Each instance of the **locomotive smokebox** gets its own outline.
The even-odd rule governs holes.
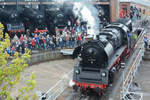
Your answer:
[[[110,44],[106,41],[104,42],[103,40],[103,42],[99,40],[92,40],[88,42],[85,44],[87,45],[83,45],[83,47],[81,51],[82,65],[86,67],[106,67],[106,66],[108,62],[109,57],[109,55],[110,57],[113,52],[113,48],[111,44]]]

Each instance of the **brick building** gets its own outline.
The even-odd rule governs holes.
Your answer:
[[[119,4],[120,9],[119,10],[120,12],[123,8],[126,12],[128,17],[130,13],[130,8],[131,6],[139,8],[141,8],[142,12],[143,12],[144,10],[146,15],[150,15],[150,5],[149,7],[150,3],[150,2],[144,2],[144,0],[139,0],[141,1],[137,0],[121,0]]]

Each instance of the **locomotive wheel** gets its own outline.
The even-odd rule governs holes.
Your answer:
[[[116,71],[119,72],[120,67],[121,69],[121,65],[120,61],[118,65],[117,63]]]
[[[87,91],[81,88],[80,90],[80,94],[84,96],[88,95],[87,94]]]
[[[112,85],[113,83],[114,74],[115,73],[111,72],[109,74],[109,85]]]
[[[75,85],[74,84],[73,89],[75,92],[78,92],[78,87]]]

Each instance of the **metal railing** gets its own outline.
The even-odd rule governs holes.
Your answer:
[[[73,76],[71,75],[73,75],[73,71],[69,72],[68,74],[64,75],[62,79],[59,81],[51,88],[42,96],[38,99],[40,100],[44,100],[41,98],[45,98],[45,100],[55,100],[59,97],[61,93],[63,93],[64,90],[68,87],[69,87],[69,83]]]
[[[123,98],[119,100],[145,100],[143,98],[143,93],[133,92],[125,92],[128,94]],[[129,99],[129,98],[130,98],[131,99]]]
[[[120,100],[129,100],[125,97],[128,97],[126,96],[132,94],[137,95],[141,97],[137,99],[142,100],[143,100],[143,93],[130,92],[129,89],[130,91],[130,87],[132,83],[137,71],[141,61],[142,61],[142,57],[144,54],[144,43],[140,41],[143,41],[144,34],[142,34],[142,35],[137,42],[136,47],[136,48],[140,50],[138,51],[134,61],[133,62],[130,68],[126,70],[128,70],[128,71],[126,74],[124,70],[123,75],[123,82],[121,87],[120,96]],[[134,100],[133,98],[132,100]]]

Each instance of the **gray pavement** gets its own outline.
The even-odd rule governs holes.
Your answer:
[[[138,82],[140,86],[140,92],[144,94],[143,98],[144,96],[143,100],[150,100],[150,51],[146,51],[144,58],[139,68],[138,74],[136,80],[137,84]]]
[[[55,85],[58,81],[62,79],[63,76],[67,74],[71,71],[73,70],[73,66],[75,65],[76,61],[71,59],[63,59],[65,60],[60,60],[50,61],[38,64],[31,66],[30,66],[23,72],[22,73],[21,79],[20,82],[11,90],[13,91],[12,96],[16,96],[18,92],[18,89],[23,86],[24,86],[26,81],[32,73],[32,72],[34,73],[36,77],[35,79],[37,83],[37,84],[33,92],[36,93],[38,91],[42,92],[43,93],[47,92],[47,91]]]

